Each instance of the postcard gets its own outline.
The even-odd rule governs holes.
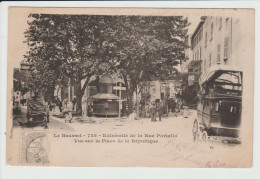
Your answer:
[[[200,9],[156,8],[71,8],[25,7],[9,7],[8,26],[8,61],[6,137],[6,164],[12,166],[52,166],[75,167],[152,167],[175,168],[250,168],[253,163],[253,108],[254,94],[255,13],[254,9]]]

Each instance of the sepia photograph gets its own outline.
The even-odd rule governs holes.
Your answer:
[[[9,7],[8,26],[8,61],[6,139],[6,164],[13,166],[54,166],[77,167],[155,167],[178,168],[245,168],[252,167],[253,159],[253,130],[254,44],[254,9],[166,9],[146,8],[142,9],[128,8],[53,8]]]

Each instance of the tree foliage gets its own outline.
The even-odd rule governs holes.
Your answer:
[[[168,16],[114,16],[68,15],[30,14],[28,23],[29,27],[25,33],[26,41],[29,48],[25,57],[29,62],[33,64],[31,69],[32,79],[32,87],[37,88],[45,88],[49,86],[53,86],[59,83],[66,83],[66,79],[71,78],[75,83],[75,91],[77,98],[77,109],[81,109],[81,99],[91,76],[101,74],[107,72],[120,72],[124,78],[128,91],[128,96],[131,96],[141,82],[150,80],[155,77],[159,77],[163,79],[175,76],[176,72],[175,66],[182,60],[184,60],[184,49],[188,47],[186,43],[188,22],[186,18],[179,16],[172,17]],[[85,81],[84,85],[80,85],[82,80]]]
[[[13,88],[14,92],[16,91],[20,91],[22,95],[26,94],[29,90],[29,88],[27,84],[28,82],[28,76],[27,78],[28,74],[24,71],[20,71],[19,69],[14,69],[13,78],[14,78],[13,81]]]
[[[132,97],[134,91],[138,92],[137,86],[142,87],[141,82],[152,80],[156,78],[162,80],[176,77],[177,71],[175,67],[180,63],[180,61],[185,59],[184,49],[189,47],[187,43],[186,43],[188,27],[189,24],[187,18],[179,16],[172,17],[152,16],[154,17],[146,16],[120,16],[113,19],[114,20],[112,29],[113,35],[110,43],[117,47],[114,52],[116,55],[117,63],[115,63],[115,68],[120,71],[128,85],[127,84],[128,91],[127,89],[128,98]]]
[[[103,18],[98,16],[59,15],[33,14],[29,16],[31,19],[28,23],[30,28],[25,32],[26,42],[30,48],[25,58],[32,63],[31,74],[34,79],[32,82],[32,87],[48,87],[65,81],[69,78],[75,83],[75,93],[77,97],[77,110],[81,113],[81,99],[83,95],[90,78],[94,74],[99,74],[105,72],[110,62],[108,58],[103,58],[106,51],[102,51],[103,47],[105,47],[105,39],[103,35],[105,26]],[[87,79],[82,87],[81,83],[82,79]]]

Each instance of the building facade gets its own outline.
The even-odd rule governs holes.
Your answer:
[[[201,20],[197,26],[193,34],[189,35],[188,43],[190,47],[190,48],[186,49],[185,52],[185,58],[189,60],[182,64],[182,94],[182,98],[185,105],[190,106],[195,106],[197,102],[196,99],[197,94],[199,90],[199,80],[201,73],[201,64],[203,57],[204,50],[203,47],[203,28],[205,17],[201,17]]]
[[[199,90],[199,86],[198,81],[206,75],[210,68],[213,68],[217,66],[222,66],[224,65],[242,68],[243,61],[247,59],[247,53],[251,49],[246,45],[248,41],[253,34],[248,34],[249,27],[245,25],[247,19],[242,17],[212,16],[202,16],[201,19],[194,32],[190,37],[191,56],[186,64],[186,68],[187,78],[185,85],[182,85],[185,87],[184,94],[188,95],[191,94],[197,94],[193,91]],[[187,49],[186,54],[189,54]]]
[[[200,60],[202,61],[201,65],[201,69],[202,75],[206,73],[212,66],[220,65],[224,65],[242,67],[242,59],[240,55],[243,51],[242,37],[242,32],[243,30],[241,24],[240,19],[234,17],[216,16],[210,16],[212,17],[206,16],[208,17],[202,17],[199,26],[198,24],[199,29],[196,29],[191,39],[192,43],[192,48],[193,60]]]
[[[187,43],[190,48],[186,48],[184,52],[185,52],[185,58],[183,61],[182,60],[180,65],[181,73],[185,73],[188,72],[188,68],[187,68],[189,63],[192,59],[194,57],[192,57],[191,42],[191,38],[192,34],[189,34],[187,39],[186,40]]]

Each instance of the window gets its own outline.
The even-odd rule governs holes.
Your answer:
[[[222,27],[222,17],[220,17],[219,20],[219,29],[223,28]]]
[[[220,57],[221,45],[219,43],[217,46],[217,64],[220,64]]]
[[[201,29],[198,35],[199,37],[199,41],[201,41],[202,37],[202,31]]]
[[[224,58],[228,58],[229,52],[229,39],[227,36],[224,40]]]
[[[209,56],[209,67],[211,67],[211,53]]]
[[[207,31],[205,34],[205,48],[207,45]]]
[[[204,72],[206,72],[206,60],[204,60]]]
[[[202,54],[202,47],[200,47],[200,55],[199,59],[201,60]]]
[[[211,41],[213,37],[213,21],[211,24]]]
[[[229,17],[226,17],[226,22],[230,21],[229,20]]]

